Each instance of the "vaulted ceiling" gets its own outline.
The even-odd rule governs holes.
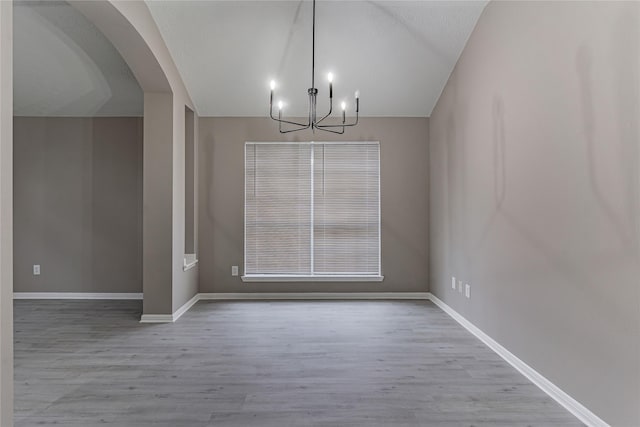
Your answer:
[[[328,88],[326,74],[331,71],[334,75],[334,95],[337,101],[344,100],[353,104],[353,92],[361,91],[361,113],[366,116],[429,116],[486,2],[468,1],[318,1],[316,8],[316,86],[320,91],[320,107],[325,107]],[[199,113],[205,116],[265,116],[267,112],[270,80],[275,79],[278,84],[276,98],[285,100],[288,115],[305,115],[307,111],[307,90],[311,85],[311,53],[312,1],[157,1],[147,2],[190,92]]]
[[[142,91],[131,71],[111,42],[77,10],[64,1],[14,1],[14,114],[21,116],[141,116],[143,112],[143,98]]]
[[[326,110],[328,86],[326,74],[334,73],[334,95],[336,102],[345,101],[353,108],[353,92],[361,91],[361,115],[366,116],[429,116],[486,3],[482,1],[323,1],[316,5],[316,86],[319,90],[319,110]],[[277,80],[276,100],[284,100],[289,115],[305,115],[307,111],[307,90],[311,85],[311,1],[153,1],[147,3],[201,116],[266,116],[268,112],[269,80]],[[15,8],[15,112],[20,115],[142,115],[142,93],[130,70],[112,45],[92,24],[65,2],[42,2],[20,1]]]

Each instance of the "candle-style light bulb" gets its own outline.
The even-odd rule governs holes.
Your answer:
[[[282,110],[284,105],[283,101],[279,101],[278,104],[279,111],[280,110]]]
[[[355,90],[355,98],[358,99],[359,99],[359,97],[360,93],[358,89],[356,92]]]
[[[275,85],[275,81],[273,80],[271,80],[270,85],[270,110],[272,109],[274,92]]]
[[[342,112],[342,123],[344,124],[346,121],[346,102],[343,101],[341,104]]]
[[[341,107],[344,112],[346,109],[346,102],[343,101],[341,104]]]
[[[332,83],[333,79],[333,75],[330,71],[328,74],[328,79],[329,83]]]

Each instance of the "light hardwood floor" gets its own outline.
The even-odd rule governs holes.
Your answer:
[[[187,427],[227,426],[577,426],[581,423],[430,302],[392,301],[199,302],[175,324],[139,324],[141,301],[15,301],[16,427],[43,425],[140,427],[145,426]]]

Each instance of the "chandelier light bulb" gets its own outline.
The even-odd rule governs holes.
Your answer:
[[[284,105],[283,101],[279,101],[278,104],[279,111],[280,110],[282,110]]]
[[[341,104],[341,107],[343,111],[346,110],[346,102],[343,101]]]
[[[273,91],[275,88],[276,84],[275,80],[271,80],[270,85],[270,89]]]
[[[329,83],[332,83],[333,81],[333,73],[329,72],[328,75],[328,79]]]
[[[358,89],[356,92],[355,90],[355,98],[358,99],[359,99],[359,97],[360,93]]]

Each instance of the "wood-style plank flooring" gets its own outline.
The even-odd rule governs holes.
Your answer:
[[[199,302],[175,324],[139,324],[141,301],[37,301],[15,301],[15,427],[49,425],[90,427],[107,425],[125,427],[292,426],[577,426],[581,423],[430,302],[382,301]]]

